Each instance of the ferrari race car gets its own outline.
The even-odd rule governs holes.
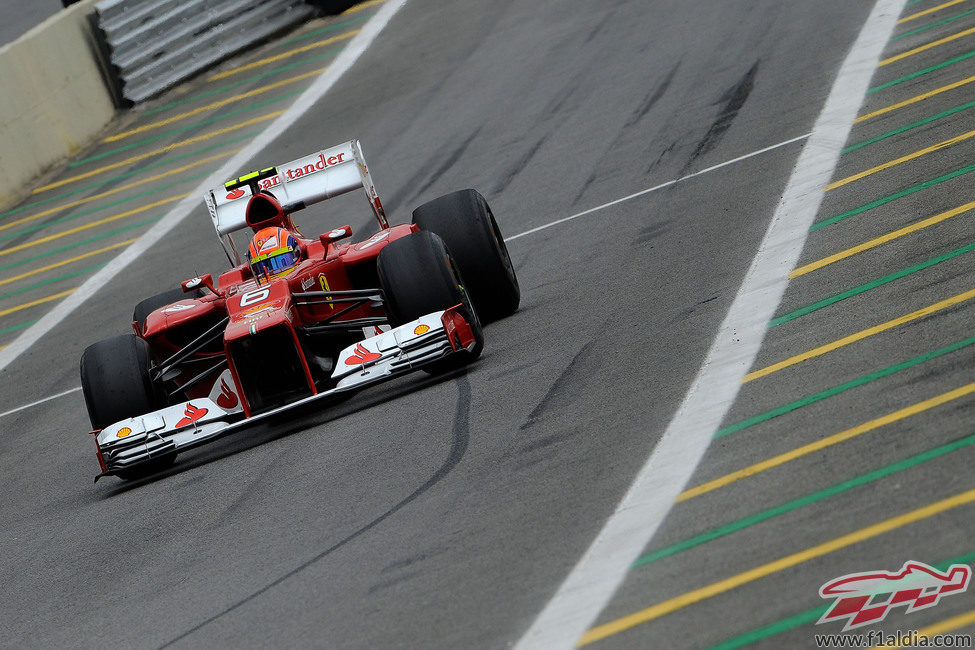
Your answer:
[[[520,301],[519,285],[504,242],[490,207],[478,192],[469,188],[443,196],[414,209],[412,223],[389,226],[358,142],[353,140],[290,162],[239,177],[205,193],[205,203],[232,268],[222,273],[215,284],[209,274],[182,282],[181,286],[147,299],[134,306],[133,333],[106,339],[86,348],[80,366],[83,391],[96,442],[101,475],[136,479],[170,466],[180,452],[303,404],[354,391],[420,368],[436,374],[476,360],[483,346],[482,323],[513,314]],[[291,218],[295,211],[362,187],[380,227],[376,234],[358,243],[342,242],[353,234],[348,224],[311,239],[303,237]]]

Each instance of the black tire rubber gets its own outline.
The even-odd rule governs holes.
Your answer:
[[[357,4],[359,0],[306,0],[308,4],[312,5],[318,9],[320,15],[337,15]]]
[[[485,323],[508,316],[516,311],[520,302],[519,284],[504,241],[489,205],[480,193],[473,189],[465,189],[440,197],[422,205],[413,211],[413,221],[421,230],[433,232],[441,237],[459,269],[478,314]]]
[[[145,299],[139,302],[135,307],[133,313],[133,320],[138,324],[140,331],[144,331],[145,322],[148,315],[159,308],[187,298],[193,299],[202,297],[203,293],[202,289],[197,289],[188,293],[182,291],[182,288],[175,288]]]
[[[464,305],[462,313],[471,326],[476,340],[475,348],[459,363],[436,364],[431,368],[435,372],[440,372],[474,360],[479,356],[483,348],[483,333],[478,315],[465,288],[463,279],[440,237],[431,232],[420,231],[408,235],[386,245],[378,254],[377,267],[381,287],[385,294],[387,316],[394,327],[415,319],[425,314],[446,309],[458,304]]]
[[[151,361],[147,342],[133,334],[127,334],[100,341],[88,347],[81,357],[80,369],[82,388],[93,429],[101,429],[124,419],[141,415],[166,406],[165,394],[158,382],[153,382],[151,375]],[[177,457],[174,453],[142,465],[127,472],[118,472],[119,477],[126,479],[140,478],[171,465]]]

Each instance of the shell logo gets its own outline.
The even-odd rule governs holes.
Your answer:
[[[414,329],[413,333],[418,336],[427,333],[430,329],[429,325],[424,324],[420,324]]]
[[[132,429],[128,427],[122,427],[116,434],[117,438],[124,438],[132,433]]]

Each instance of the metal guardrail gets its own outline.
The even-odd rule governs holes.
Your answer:
[[[100,45],[111,69],[110,74],[116,86],[116,101],[125,104],[142,102],[234,53],[310,16],[316,10],[304,0],[103,0],[95,4],[92,22],[101,41]]]

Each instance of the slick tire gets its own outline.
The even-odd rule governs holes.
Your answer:
[[[192,299],[201,297],[203,293],[202,289],[198,289],[188,293],[182,291],[182,288],[176,288],[145,299],[141,301],[135,306],[133,314],[133,320],[138,324],[140,331],[144,332],[146,320],[149,314],[159,308],[187,298]]]
[[[80,369],[82,388],[93,430],[98,430],[124,419],[141,415],[165,407],[165,395],[158,383],[152,381],[150,367],[151,363],[148,346],[144,340],[131,333],[107,339],[89,346],[81,357]],[[172,465],[176,455],[172,454],[117,475],[126,479],[138,478]]]
[[[423,231],[433,232],[440,236],[457,265],[461,276],[468,282],[466,286],[477,312],[484,322],[492,322],[516,312],[520,302],[519,284],[504,241],[489,205],[480,193],[473,189],[465,189],[440,197],[422,205],[413,211],[413,222]]]
[[[387,315],[393,327],[406,323],[431,312],[443,310],[458,304],[463,304],[463,316],[471,326],[475,336],[476,344],[461,363],[434,364],[430,370],[434,372],[441,372],[474,360],[480,355],[483,347],[483,333],[476,309],[472,304],[464,285],[462,277],[441,238],[432,232],[419,231],[408,235],[386,245],[378,255],[377,266],[380,283],[385,295]]]

